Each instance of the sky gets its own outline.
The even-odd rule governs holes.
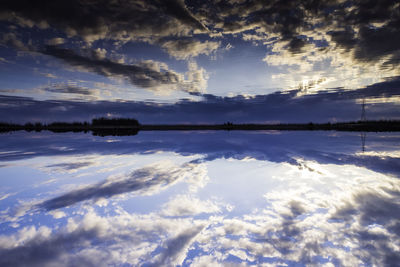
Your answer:
[[[116,0],[112,1],[70,0],[32,2],[27,0],[5,0],[0,2],[0,120],[5,122],[52,121],[80,121],[102,116],[109,117],[134,117],[142,123],[222,123],[229,120],[236,123],[247,122],[269,123],[274,122],[316,122],[358,120],[361,114],[361,103],[365,100],[367,119],[400,119],[400,5],[398,1],[349,1],[337,0],[275,1],[217,0],[208,1],[160,0]]]

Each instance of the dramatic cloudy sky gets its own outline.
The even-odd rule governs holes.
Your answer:
[[[5,0],[0,2],[0,120],[22,122],[27,121],[86,120],[99,116],[127,117],[132,116],[145,123],[164,122],[222,122],[228,120],[236,122],[317,121],[354,120],[360,118],[360,105],[364,98],[367,105],[367,117],[373,119],[399,119],[400,69],[400,3],[394,0],[372,1],[321,0],[274,1],[218,0],[201,1],[193,0],[98,0],[65,0],[53,1]]]

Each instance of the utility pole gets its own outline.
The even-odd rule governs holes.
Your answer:
[[[361,140],[361,146],[362,152],[365,152],[366,134],[365,132],[361,132],[360,134]]]
[[[361,117],[360,121],[363,122],[367,121],[366,120],[366,114],[365,107],[366,105],[365,100],[365,96],[362,101],[362,105],[361,106],[362,110],[361,113]],[[365,132],[361,132],[360,134],[361,140],[362,152],[365,152],[366,133]]]
[[[366,121],[366,113],[365,109],[366,103],[365,104],[365,99],[364,97],[362,102],[361,109],[362,107],[361,116],[360,122],[361,121],[363,122]]]

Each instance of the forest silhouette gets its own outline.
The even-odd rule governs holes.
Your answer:
[[[400,121],[396,120],[362,121],[327,123],[290,123],[268,124],[255,124],[251,123],[239,124],[235,124],[231,122],[226,122],[222,124],[148,124],[144,125],[140,124],[138,120],[130,118],[96,118],[89,122],[55,122],[47,124],[38,122],[34,123],[17,124],[9,123],[0,123],[0,132],[5,133],[5,132],[22,131],[32,132],[49,131],[57,133],[70,132],[92,132],[93,135],[100,136],[118,136],[135,135],[140,131],[186,131],[209,130],[242,130],[246,131],[263,130],[292,131],[345,131],[368,132],[389,132],[400,131]]]

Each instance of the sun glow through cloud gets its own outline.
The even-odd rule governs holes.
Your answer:
[[[0,0],[0,266],[347,266],[398,266],[400,259],[400,5],[399,0],[269,0],[96,0]]]

